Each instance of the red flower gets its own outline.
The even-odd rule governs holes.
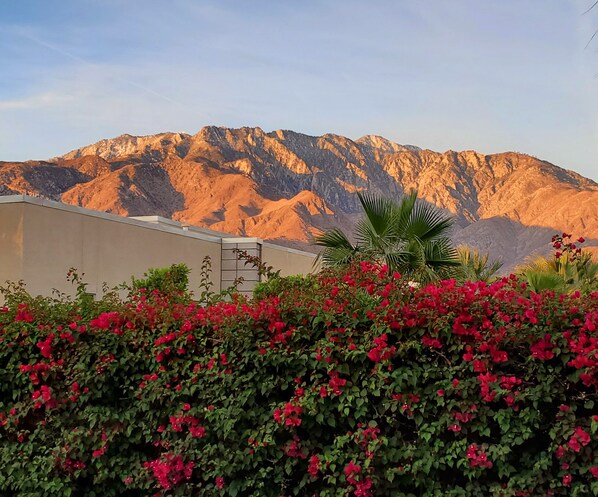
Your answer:
[[[338,396],[342,394],[341,387],[346,386],[347,380],[340,378],[338,372],[333,371],[329,373],[331,378],[329,382],[329,387],[333,390],[334,394]]]
[[[100,448],[100,449],[95,450],[92,452],[92,456],[95,458],[97,458],[101,457],[105,453],[107,449],[107,445],[105,445]]]
[[[368,353],[368,358],[374,362],[380,362],[381,360],[381,353],[380,349],[376,347],[376,348],[371,349]]]
[[[547,333],[542,340],[532,345],[530,349],[533,357],[542,360],[549,360],[553,358],[555,354],[551,351],[554,347],[551,341],[551,336]]]
[[[346,465],[344,470],[343,470],[346,476],[350,476],[355,475],[361,473],[361,466],[360,466],[352,461],[350,463]]]
[[[439,349],[442,348],[442,344],[439,339],[434,339],[428,336],[429,335],[424,335],[421,340],[421,341],[423,345],[431,348],[435,348]]]
[[[223,477],[216,477],[215,482],[216,485],[218,489],[222,489],[224,487],[225,483],[225,481]]]
[[[197,438],[201,438],[205,436],[205,428],[201,426],[196,426],[198,427],[190,426],[189,431],[192,436],[193,437]]]
[[[361,481],[355,483],[356,488],[354,494],[357,497],[370,497],[372,494],[371,490],[372,482],[370,478],[366,478]]]
[[[311,476],[315,478],[317,475],[319,471],[319,465],[320,463],[319,458],[317,455],[313,455],[310,459],[309,467],[308,468],[308,472]]]
[[[470,467],[493,468],[493,463],[487,458],[487,454],[475,444],[471,444],[468,448],[466,456],[469,460]]]
[[[274,412],[273,411],[273,416],[274,420],[278,423],[281,423],[282,419],[281,415],[282,413],[280,408],[276,408]]]

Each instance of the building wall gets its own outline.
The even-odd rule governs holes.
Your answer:
[[[20,203],[2,205],[0,212],[0,285],[4,285],[6,281],[11,281],[16,282],[23,278],[23,260],[24,204]]]
[[[272,266],[275,270],[280,269],[281,276],[288,276],[292,275],[313,273],[318,269],[313,266],[317,255],[306,252],[295,250],[264,242],[262,248],[262,258],[265,263]]]
[[[130,282],[131,276],[140,277],[151,267],[165,267],[175,263],[184,263],[193,269],[190,275],[190,289],[198,290],[200,282],[200,270],[204,256],[211,257],[213,291],[220,291],[220,258],[221,246],[219,238],[203,239],[197,235],[179,234],[143,225],[147,223],[104,215],[98,216],[29,204],[24,204],[24,228],[23,259],[26,263],[23,268],[22,277],[27,283],[28,291],[33,294],[48,294],[52,288],[71,294],[74,288],[66,280],[67,271],[72,267],[85,274],[84,281],[88,283],[88,292],[101,296],[104,281],[111,287],[126,281]]]
[[[88,285],[88,291],[100,297],[105,282],[110,288],[124,282],[130,282],[131,275],[140,278],[150,267],[164,267],[177,263],[185,263],[191,268],[189,289],[200,292],[201,268],[205,256],[210,256],[212,291],[217,292],[226,287],[237,277],[245,279],[239,290],[249,294],[259,279],[256,270],[233,257],[232,248],[247,250],[252,255],[260,255],[265,263],[281,270],[281,275],[305,274],[313,271],[314,255],[264,242],[260,239],[239,237],[193,227],[186,227],[174,221],[152,216],[141,218],[126,218],[41,199],[21,196],[0,197],[0,284],[7,280],[16,281],[23,279],[32,295],[50,295],[53,289],[72,295],[76,289],[66,279],[69,268],[75,268]]]

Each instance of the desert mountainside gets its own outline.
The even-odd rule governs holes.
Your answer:
[[[0,195],[21,194],[35,195],[124,216],[158,215],[220,231],[259,237],[297,248],[316,250],[310,243],[311,237],[320,230],[338,226],[349,232],[360,211],[355,191],[364,190],[397,199],[407,190],[416,187],[421,198],[453,214],[457,220],[453,236],[457,243],[477,247],[504,261],[507,269],[535,252],[547,252],[549,239],[557,231],[567,231],[587,239],[590,245],[598,245],[598,184],[580,175],[531,156],[511,152],[489,155],[469,151],[440,153],[408,145],[403,146],[378,136],[369,135],[355,140],[332,134],[315,137],[291,131],[280,130],[267,133],[258,128],[232,129],[208,125],[195,134],[169,133],[139,137],[127,135],[101,141],[46,161],[0,162]]]

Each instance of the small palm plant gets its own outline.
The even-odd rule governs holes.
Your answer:
[[[552,258],[537,257],[515,271],[524,277],[532,290],[538,292],[547,289],[564,293],[577,290],[590,291],[598,289],[598,263],[592,259],[592,254],[582,250],[581,246],[586,240],[582,237],[578,238],[575,242],[571,241],[571,234],[564,233],[560,235],[554,235],[552,239],[552,245],[555,251]]]
[[[479,250],[466,246],[461,246],[457,248],[461,265],[459,272],[458,279],[463,282],[468,281],[483,281],[489,283],[498,278],[498,274],[504,263],[500,261],[489,261],[489,254],[482,254]]]
[[[364,217],[356,223],[354,234],[355,244],[351,242],[348,236],[339,229],[333,229],[325,232],[315,238],[315,244],[324,247],[318,258],[326,267],[342,266],[357,260],[373,260],[387,265],[391,271],[398,271],[415,281],[426,282],[453,276],[456,268],[460,265],[457,252],[448,236],[454,220],[429,204],[417,201],[417,190],[411,190],[399,203],[371,194],[358,192],[358,197],[364,211]]]

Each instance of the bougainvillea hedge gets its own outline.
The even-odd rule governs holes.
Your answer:
[[[276,286],[282,293],[253,302],[223,301],[203,308],[184,295],[140,294],[123,303],[58,303],[13,297],[0,313],[0,495],[117,496],[173,495],[188,496],[523,496],[596,495],[598,491],[598,293],[587,295],[534,294],[512,276],[489,286],[479,282],[459,287],[450,281],[423,288],[411,288],[403,279],[366,262],[343,273],[322,273],[306,284]]]

